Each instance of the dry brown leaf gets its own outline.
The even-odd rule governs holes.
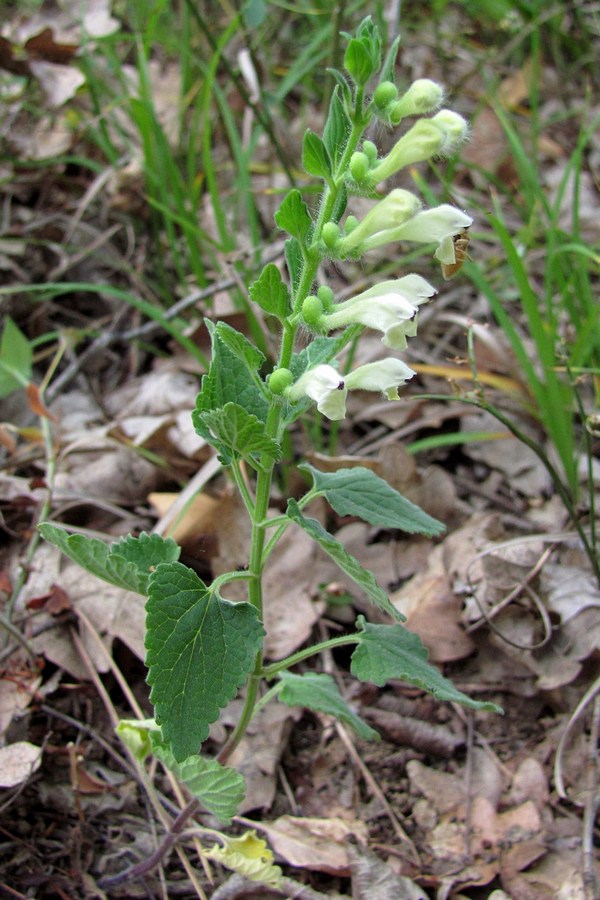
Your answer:
[[[45,95],[48,106],[54,109],[58,108],[74,97],[77,91],[85,82],[85,77],[79,69],[70,66],[60,65],[39,60],[32,60],[29,65],[31,72],[37,79]]]
[[[42,753],[41,748],[27,741],[20,741],[0,748],[0,788],[11,788],[27,780],[41,765]]]
[[[244,777],[246,788],[245,796],[239,809],[239,814],[258,809],[269,809],[274,801],[277,787],[277,769],[293,722],[298,721],[302,714],[301,710],[283,704],[271,703],[261,710],[252,720],[244,737],[232,755],[229,764],[236,768]],[[220,724],[232,725],[236,723],[242,708],[242,700],[236,700],[228,706],[222,715]]]
[[[340,818],[323,819],[283,816],[272,822],[256,824],[257,829],[266,834],[272,847],[281,858],[290,865],[331,874],[349,875],[350,865],[346,843],[350,837],[362,844],[366,843],[367,833],[366,825],[358,819],[347,821]]]
[[[465,803],[466,797],[466,791],[464,779],[453,774],[428,767],[416,760],[410,760],[407,764],[406,769],[411,785],[411,789],[417,793],[423,794],[434,807],[440,815],[447,815]]]
[[[14,716],[26,709],[29,705],[41,683],[41,677],[32,673],[20,671],[15,672],[0,679],[0,741],[1,741]]]
[[[373,853],[361,847],[356,847],[349,843],[347,849],[348,856],[351,864],[352,886],[352,894],[353,900],[414,900],[427,900],[427,896],[423,891],[412,879],[395,873],[392,868]]]
[[[474,649],[473,641],[465,632],[460,624],[462,600],[452,592],[443,562],[444,551],[441,546],[433,550],[428,559],[428,567],[391,596],[391,600],[396,609],[407,617],[407,627],[421,637],[430,654],[432,661],[441,663],[461,659],[469,655]]]

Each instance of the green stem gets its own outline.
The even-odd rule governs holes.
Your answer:
[[[330,650],[334,648],[359,643],[360,637],[358,634],[342,636],[325,641],[304,649],[284,659],[265,667],[261,672],[262,677],[269,680],[281,671],[286,670],[304,660],[325,650]]]
[[[330,219],[343,182],[343,177],[350,159],[366,127],[363,113],[355,119],[350,135],[331,184],[324,187],[311,247],[303,249],[303,264],[301,276],[296,289],[292,315],[283,326],[278,364],[282,368],[288,368],[292,357],[298,326],[291,318],[297,316],[303,301],[310,292],[315,279],[320,261],[320,255],[317,249],[324,223]],[[273,460],[264,453],[260,463],[262,467],[257,476],[254,503],[249,503],[249,496],[244,483],[243,490],[244,501],[252,521],[248,598],[262,619],[262,574],[266,559],[285,530],[283,526],[266,542],[267,519],[274,466]],[[258,699],[260,682],[267,672],[274,673],[312,655],[330,647],[357,642],[357,638],[342,637],[318,645],[264,669],[262,648],[256,655],[254,670],[249,680],[242,712],[239,721],[217,757],[221,764],[229,758],[242,739],[254,713]],[[277,402],[272,402],[268,413],[265,431],[268,437],[280,439],[282,408]],[[239,488],[242,484],[241,474],[238,470],[234,475]],[[357,100],[357,108],[362,109],[362,95]]]

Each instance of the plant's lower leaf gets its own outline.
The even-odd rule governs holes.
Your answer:
[[[230,824],[232,818],[237,812],[245,796],[245,783],[242,775],[233,768],[223,766],[215,759],[211,759],[196,755],[191,756],[178,763],[160,734],[151,730],[149,734],[154,755],[184,784],[192,795],[199,800],[205,810],[213,814],[224,824]]]
[[[325,530],[317,520],[305,517],[296,502],[291,498],[288,502],[287,515],[318,543],[327,554],[334,560],[341,570],[354,580],[376,606],[387,613],[396,620],[405,620],[404,616],[395,609],[385,592],[377,583],[372,573],[361,565],[358,560],[349,553],[340,542]]]
[[[410,683],[432,694],[439,700],[451,701],[471,708],[502,712],[501,708],[493,703],[473,700],[455,687],[435,666],[428,662],[428,653],[419,636],[398,623],[390,626],[367,623],[363,616],[358,616],[357,623],[361,630],[358,635],[359,643],[352,656],[351,671],[358,679],[382,686],[390,679],[399,679]]]
[[[179,563],[161,563],[150,577],[147,608],[146,663],[149,668],[148,681],[152,688],[151,698],[164,739],[169,743],[176,761],[181,762],[196,753],[208,734],[209,725],[217,719],[220,710],[232,699],[251,671],[265,632],[254,607],[247,602],[233,603],[210,591],[193,570]]]
[[[359,737],[366,740],[380,740],[379,734],[357,715],[351,709],[342,696],[333,678],[329,675],[322,673],[305,673],[301,675],[285,671],[279,676],[283,686],[278,695],[278,699],[290,706],[298,706],[329,714],[352,727]]]

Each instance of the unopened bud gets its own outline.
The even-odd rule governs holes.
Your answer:
[[[365,140],[362,146],[362,150],[365,154],[371,163],[374,163],[377,159],[378,152],[377,147],[372,141]]]
[[[440,128],[435,125],[431,119],[419,119],[407,133],[402,136],[386,157],[370,170],[368,183],[373,186],[382,181],[409,165],[431,158],[440,152],[444,142],[444,134]]]
[[[401,97],[390,112],[390,121],[395,125],[408,116],[422,115],[437,110],[443,101],[444,93],[443,87],[430,79],[417,79]]]
[[[318,288],[317,295],[323,306],[323,310],[328,311],[333,307],[335,298],[333,290],[327,285],[322,285]]]
[[[373,96],[373,101],[376,108],[381,111],[385,111],[398,97],[398,91],[393,82],[385,81],[379,84],[376,89]]]
[[[335,249],[340,240],[340,228],[335,222],[328,222],[324,224],[322,231],[322,238],[326,247],[331,250]]]
[[[368,158],[364,152],[357,152],[353,153],[349,163],[349,170],[352,177],[357,184],[360,184],[368,173],[370,167]]]
[[[276,395],[280,395],[293,383],[293,376],[291,371],[286,368],[278,368],[271,373],[268,379],[268,386],[272,393]]]
[[[323,304],[319,297],[310,294],[303,302],[302,309],[302,316],[306,325],[312,328],[318,328],[323,314]]]
[[[439,112],[430,120],[441,132],[443,136],[443,143],[439,151],[445,155],[453,153],[463,142],[466,138],[468,134],[468,125],[465,119],[457,113],[451,110],[444,109]]]

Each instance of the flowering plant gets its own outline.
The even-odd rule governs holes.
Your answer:
[[[495,708],[463,695],[429,663],[421,640],[403,627],[402,618],[373,576],[320,523],[304,514],[309,501],[323,495],[337,513],[357,515],[375,525],[429,535],[440,534],[444,526],[401,496],[375,474],[360,467],[328,473],[303,465],[314,486],[299,500],[289,498],[285,515],[269,516],[271,487],[285,432],[314,402],[319,413],[333,421],[344,418],[347,391],[357,389],[379,392],[391,402],[414,372],[400,359],[392,355],[342,374],[338,357],[347,342],[364,328],[380,331],[385,348],[399,352],[416,333],[419,308],[436,294],[435,288],[416,273],[382,282],[338,304],[328,284],[317,285],[317,274],[323,259],[358,258],[370,249],[398,241],[438,243],[437,258],[449,265],[454,264],[454,238],[472,223],[469,215],[447,204],[429,210],[409,191],[397,189],[381,197],[374,187],[405,166],[433,156],[454,152],[465,138],[467,125],[458,114],[440,108],[444,93],[437,83],[420,79],[401,95],[391,80],[398,41],[382,63],[380,34],[368,17],[348,39],[343,72],[333,72],[337,81],[322,137],[309,130],[304,137],[302,160],[305,171],[322,182],[320,201],[314,215],[296,188],[287,193],[274,218],[288,236],[286,247],[287,280],[271,262],[249,288],[250,299],[278,323],[281,336],[277,363],[265,379],[263,354],[244,335],[222,322],[208,323],[213,353],[192,413],[195,429],[213,448],[238,489],[251,522],[251,547],[248,567],[221,575],[208,585],[178,559],[180,548],[156,535],[129,536],[110,546],[79,535],[70,535],[48,523],[41,527],[43,535],[70,556],[108,581],[147,595],[146,663],[155,719],[148,723],[123,723],[119,733],[140,760],[152,752],[186,784],[195,798],[189,812],[201,807],[228,823],[243,797],[243,776],[225,765],[246,731],[266,682],[272,684],[267,698],[327,712],[349,723],[364,738],[378,735],[352,711],[329,676],[311,671],[300,675],[289,671],[299,662],[337,645],[353,645],[351,670],[358,679],[381,685],[392,677],[405,680],[439,697],[477,708]],[[359,615],[354,632],[311,646],[270,664],[264,660],[263,574],[270,555],[288,528],[299,527],[319,545],[391,621],[388,625],[372,624]],[[199,751],[220,711],[244,687],[243,713],[215,760],[201,755]],[[408,116],[419,117],[385,158],[378,159],[376,145],[362,138],[374,117],[395,126]],[[351,195],[372,196],[374,206],[360,221],[345,212]],[[235,603],[224,596],[233,580],[246,582],[247,600]],[[312,339],[301,349],[297,338],[308,331]],[[375,78],[377,82],[370,97],[365,89]]]

